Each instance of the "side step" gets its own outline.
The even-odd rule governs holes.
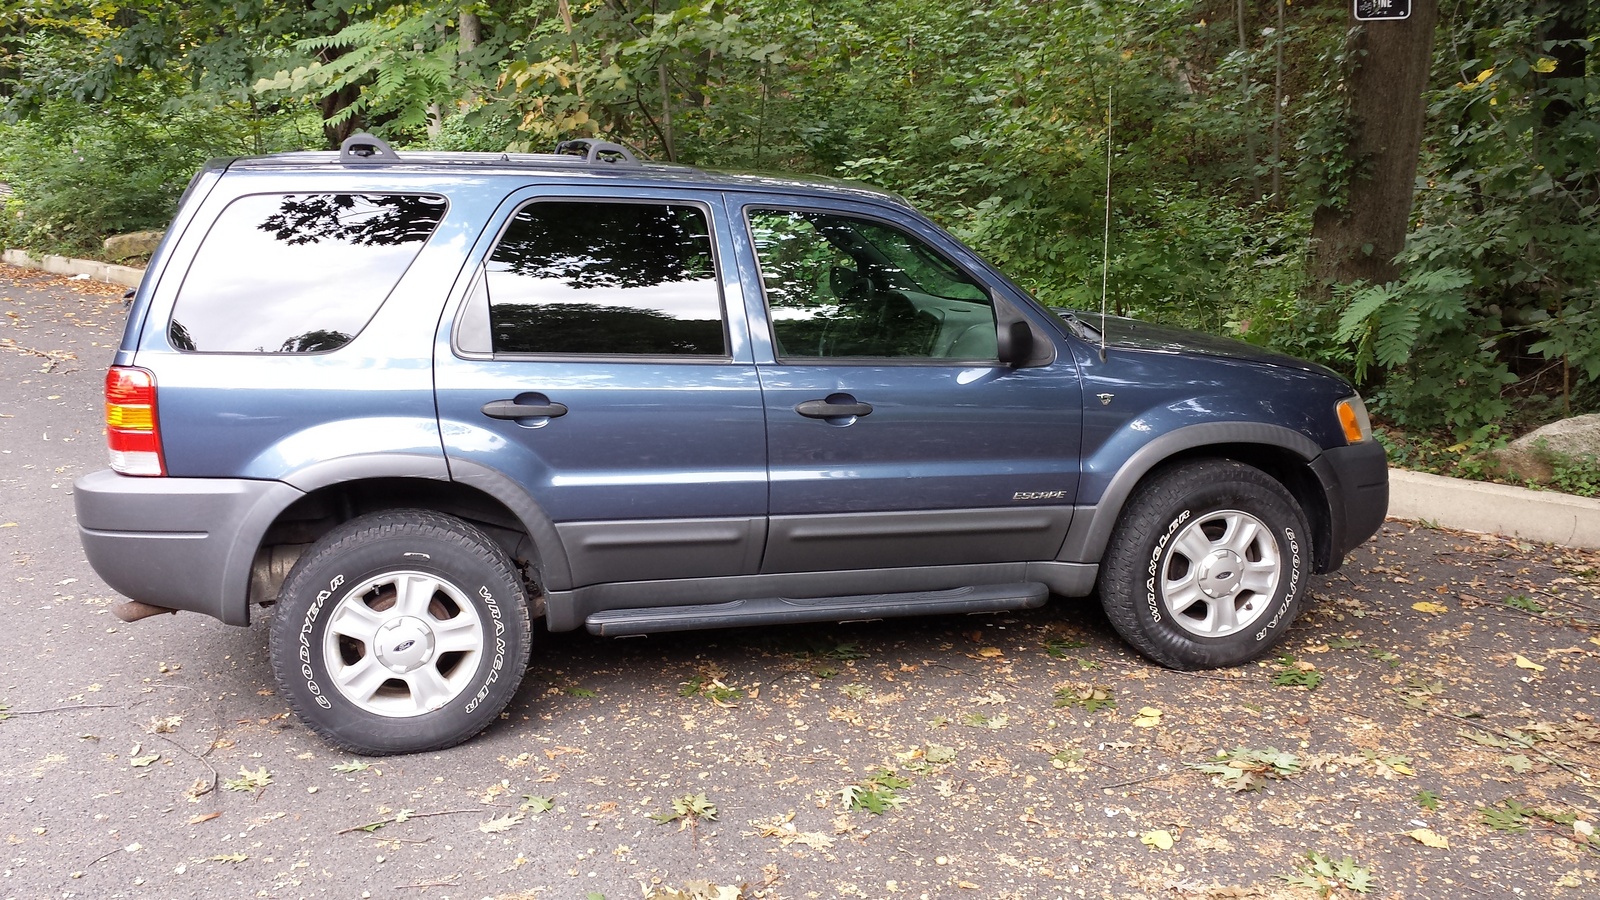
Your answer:
[[[1013,583],[921,592],[800,599],[774,597],[712,604],[609,610],[587,616],[586,630],[600,636],[626,636],[668,632],[792,623],[858,621],[921,615],[975,613],[1042,607],[1048,597],[1048,588],[1042,583]]]

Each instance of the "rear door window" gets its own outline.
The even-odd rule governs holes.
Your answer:
[[[694,204],[539,200],[522,207],[511,220],[487,262],[484,278],[493,351],[497,354],[692,356],[727,356],[728,350],[725,321],[706,212]]]
[[[233,200],[209,231],[180,287],[167,333],[174,347],[185,352],[302,353],[332,351],[353,340],[373,317],[442,220],[447,204],[441,195],[318,193],[252,195]]]

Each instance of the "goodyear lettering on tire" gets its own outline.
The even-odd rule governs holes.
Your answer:
[[[1278,625],[1297,597],[1301,573],[1300,550],[1296,534],[1291,527],[1285,530],[1290,558],[1290,577],[1283,601],[1276,610],[1274,615],[1254,637],[1257,642],[1264,640]]]
[[[327,709],[331,707],[329,699],[325,696],[316,680],[312,662],[311,636],[315,630],[316,624],[325,603],[345,583],[345,577],[341,574],[331,579],[327,589],[320,591],[309,607],[300,629],[298,657],[301,663],[301,674],[305,681],[308,690],[320,708]]]

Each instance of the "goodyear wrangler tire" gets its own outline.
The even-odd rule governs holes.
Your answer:
[[[505,552],[482,531],[461,520],[427,511],[403,510],[363,516],[339,526],[309,548],[285,581],[271,626],[271,658],[277,682],[297,716],[327,741],[359,754],[380,755],[444,749],[469,739],[495,720],[516,692],[527,665],[531,635],[524,584]]]
[[[1155,476],[1134,490],[1112,535],[1100,581],[1101,599],[1109,619],[1122,637],[1143,655],[1176,670],[1236,666],[1262,656],[1281,640],[1300,611],[1312,554],[1307,522],[1295,500],[1281,484],[1260,470],[1231,460],[1208,460],[1180,465]]]

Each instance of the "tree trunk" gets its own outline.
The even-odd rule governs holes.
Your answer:
[[[1547,83],[1550,79],[1579,79],[1585,76],[1588,52],[1580,43],[1587,35],[1588,3],[1583,0],[1566,0],[1553,4],[1553,15],[1545,24],[1538,37],[1540,41],[1550,43],[1549,53],[1556,63],[1555,69],[1539,81]],[[1546,130],[1558,128],[1575,109],[1565,96],[1557,96],[1546,105],[1541,118],[1541,125]]]
[[[476,83],[467,63],[463,58],[472,53],[482,42],[482,23],[478,14],[463,10],[458,15],[458,69],[464,83],[470,85]],[[468,111],[478,105],[480,97],[476,90],[468,88],[456,104],[461,111]]]
[[[1311,274],[1318,287],[1361,280],[1381,284],[1397,278],[1394,259],[1404,247],[1414,200],[1414,187],[1425,117],[1424,92],[1428,84],[1438,0],[1415,0],[1410,18],[1400,21],[1379,21],[1357,24],[1351,14],[1348,54],[1352,69],[1344,79],[1349,101],[1347,160],[1354,172],[1343,208],[1321,205],[1313,215],[1313,254]]]

